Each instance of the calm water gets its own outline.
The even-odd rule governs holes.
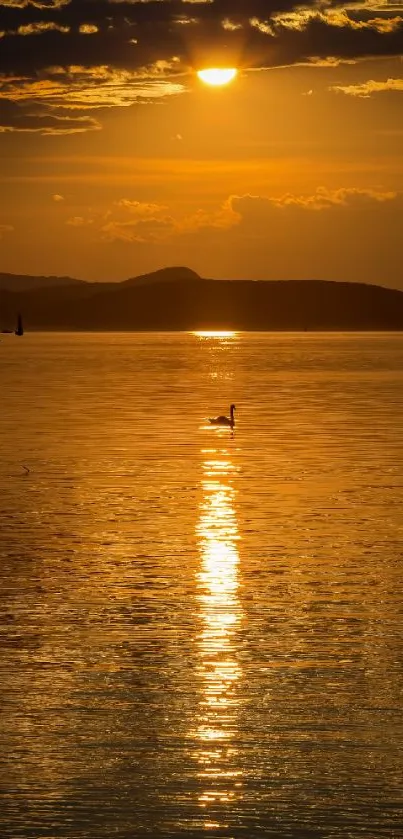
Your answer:
[[[22,339],[4,335],[0,347],[0,524],[2,747],[0,830],[1,839],[136,839],[143,836],[308,839],[403,838],[403,674],[402,657],[403,433],[403,335],[237,335],[218,338],[192,335],[27,335]],[[226,411],[233,400],[237,406],[236,432],[206,426],[206,417]]]

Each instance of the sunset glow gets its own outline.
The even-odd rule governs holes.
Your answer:
[[[375,4],[373,14],[365,0],[353,4],[276,4],[259,0],[240,0],[234,5],[220,0],[137,2],[58,0],[37,2],[0,0],[0,229],[1,273],[65,277],[94,282],[116,282],[177,266],[189,268],[203,278],[226,280],[318,280],[357,282],[402,288],[400,231],[403,202],[402,132],[403,126],[402,17],[394,5]],[[209,305],[195,323],[242,327],[250,294],[237,289],[243,300],[233,301],[227,312],[210,318]],[[128,314],[140,311],[137,306],[121,306],[127,328],[133,324]],[[195,319],[178,317],[178,323],[190,330]]]
[[[403,705],[401,657],[403,458],[403,143],[403,0],[5,0],[0,0],[0,476],[3,514],[0,531],[4,713],[2,839],[89,839],[154,837],[208,839],[307,838],[402,839],[401,724]]]

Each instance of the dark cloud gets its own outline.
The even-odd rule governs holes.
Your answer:
[[[380,0],[364,0],[345,6],[326,0],[297,5],[294,0],[215,0],[208,2],[173,0],[124,1],[108,0],[0,0],[0,97],[22,102],[34,99],[44,106],[54,107],[55,98],[51,83],[46,90],[45,80],[55,81],[55,70],[65,77],[59,79],[60,91],[77,92],[77,107],[101,107],[104,100],[106,81],[99,78],[100,67],[109,74],[108,85],[109,95],[116,82],[118,95],[107,104],[126,105],[145,97],[145,79],[149,85],[149,97],[180,92],[181,88],[168,85],[201,65],[221,63],[249,68],[280,66],[327,59],[356,60],[369,56],[378,57],[400,55],[403,51],[403,19],[395,5],[387,6]],[[96,97],[79,99],[84,84],[77,67],[86,76],[85,84],[99,90],[100,100],[97,106]],[[20,77],[10,94],[10,76]],[[121,95],[125,83],[131,95]],[[160,81],[166,79],[166,91]],[[59,97],[58,107],[64,107]]]
[[[0,133],[16,132],[33,133],[51,136],[65,134],[81,133],[91,130],[96,130],[101,127],[98,121],[86,115],[67,115],[50,112],[46,105],[38,105],[32,106],[20,105],[12,100],[2,99],[0,103]]]
[[[290,0],[214,0],[210,2],[183,2],[179,0],[151,0],[147,2],[107,2],[103,0],[73,0],[69,2],[33,3],[21,1],[21,6],[3,1],[0,5],[0,29],[5,33],[2,39],[0,65],[2,72],[34,72],[55,64],[68,65],[107,64],[132,70],[177,55],[185,65],[192,65],[212,53],[224,60],[227,54],[251,66],[270,66],[278,62],[291,63],[315,56],[357,57],[400,54],[403,50],[402,19],[395,10],[385,12],[380,3],[371,10],[371,4],[363,0],[361,9],[357,2],[351,10],[339,4],[308,2],[303,7]],[[92,34],[83,35],[80,30],[83,24],[93,28]],[[60,27],[46,30],[44,24]]]

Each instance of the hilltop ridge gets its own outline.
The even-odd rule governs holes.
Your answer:
[[[19,291],[25,291],[43,288],[77,285],[84,285],[86,281],[65,276],[43,275],[28,275],[0,272],[0,289],[3,289],[16,292]]]
[[[99,330],[170,331],[200,329],[231,329],[257,331],[278,330],[403,330],[403,292],[379,286],[359,283],[312,280],[264,281],[203,279],[196,272],[184,267],[170,267],[118,283],[59,282],[18,291],[0,287],[0,329],[13,327],[18,312],[22,312],[26,330]]]
[[[130,278],[119,283],[118,286],[136,286],[167,282],[187,282],[199,281],[202,279],[194,270],[182,266],[167,267],[148,273]]]

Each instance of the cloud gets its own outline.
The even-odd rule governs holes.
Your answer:
[[[110,208],[95,215],[93,211],[88,211],[88,216],[73,217],[66,220],[66,225],[83,228],[92,224],[100,239],[111,242],[118,241],[129,243],[141,243],[158,244],[174,240],[179,237],[198,233],[203,230],[214,229],[218,231],[227,230],[236,225],[241,217],[234,211],[229,200],[224,202],[216,211],[210,213],[201,209],[194,213],[179,217],[174,216],[169,207],[164,204],[149,202],[144,202],[123,198],[112,204]]]
[[[312,0],[302,5],[294,0],[154,0],[92,0],[84,3],[77,0],[0,0],[1,28],[0,73],[0,97],[22,105],[31,100],[41,106],[43,120],[48,110],[48,127],[20,127],[24,120],[15,110],[15,124],[13,120],[1,130],[27,130],[49,135],[97,129],[101,126],[88,118],[79,125],[56,126],[57,117],[51,115],[55,108],[88,111],[95,109],[130,106],[138,102],[149,102],[185,92],[188,77],[200,65],[222,60],[223,54],[231,65],[246,68],[265,68],[304,64],[317,67],[356,61],[366,57],[396,56],[402,53],[403,14],[401,4],[379,0],[352,0],[343,4],[334,0]]]
[[[123,198],[113,204],[114,206],[129,212],[135,219],[143,220],[152,217],[160,215],[167,210],[167,206],[153,203],[146,203]]]
[[[342,188],[335,190],[329,190],[324,187],[318,187],[314,194],[306,196],[297,196],[289,193],[279,198],[268,198],[248,195],[242,196],[232,196],[230,200],[232,208],[236,213],[240,213],[240,208],[247,206],[259,206],[269,211],[273,210],[282,211],[288,210],[317,211],[327,210],[333,208],[345,208],[359,205],[379,203],[396,200],[397,192],[366,189],[348,188]]]
[[[368,210],[374,210],[382,204],[392,203],[401,210],[403,199],[399,192],[351,188],[342,188],[335,190],[329,190],[324,187],[318,187],[314,194],[301,196],[289,193],[279,197],[272,197],[248,195],[231,195],[216,212],[210,213],[201,210],[176,222],[172,231],[175,235],[180,235],[211,230],[226,232],[236,227],[247,227],[253,230],[254,235],[267,236],[266,225],[281,225],[298,224],[298,218],[302,220],[324,212],[330,211],[347,214],[351,211],[361,212]]]
[[[31,79],[24,76],[0,77],[0,100],[5,98],[18,102],[36,101],[50,108],[69,109],[86,109],[129,106],[141,100],[148,100],[182,92],[183,86],[163,80],[163,72],[171,65],[159,63],[135,72],[121,70],[114,70],[104,65],[100,65],[89,68],[74,64],[67,67],[53,66],[49,68],[44,76]]]
[[[230,229],[238,224],[241,218],[238,212],[234,208],[232,202],[232,197],[229,197],[216,212],[209,213],[200,209],[195,213],[180,220],[176,226],[176,234],[186,234],[198,232],[203,230],[212,229],[224,231]]]
[[[266,31],[264,26],[262,30],[276,37],[280,34],[279,30],[286,29],[301,32],[305,31],[311,23],[315,21],[323,23],[330,27],[346,30],[360,31],[365,30],[372,30],[381,34],[393,32],[401,28],[402,18],[399,14],[389,17],[381,16],[369,17],[365,13],[361,17],[351,14],[351,10],[358,10],[359,6],[329,8],[323,3],[310,6],[300,6],[292,11],[275,13],[272,17],[272,24]]]
[[[281,279],[316,277],[337,280],[355,280],[386,283],[399,282],[399,259],[403,218],[403,193],[379,189],[344,188],[332,190],[321,187],[309,195],[286,195],[279,197],[271,197],[244,195],[231,197],[230,204],[239,220],[234,230],[226,233],[226,249],[236,248],[237,268],[241,277],[246,272],[250,254],[253,250],[255,271],[259,276]]]
[[[102,238],[108,241],[120,241],[130,243],[146,243],[150,244],[165,241],[171,236],[174,230],[174,221],[168,217],[162,218],[156,218],[133,220],[123,222],[109,221],[101,227]]]
[[[79,25],[79,31],[81,34],[85,34],[89,35],[94,34],[99,32],[99,29],[97,25],[84,23]]]
[[[177,218],[171,215],[168,206],[161,205],[122,201],[118,205],[128,210],[130,214],[130,219],[116,221],[112,220],[102,227],[102,232],[107,234],[109,238],[119,238],[126,241],[149,242],[157,243],[192,234],[196,234],[204,230],[211,230],[224,231],[233,227],[239,222],[239,216],[233,209],[229,200],[213,212],[207,212],[201,209],[194,213]]]
[[[323,216],[325,225],[329,225],[329,213],[331,213],[335,224],[343,217],[351,222],[351,213],[361,216],[367,212],[374,213],[378,208],[388,205],[401,213],[403,204],[403,195],[392,191],[350,188],[342,188],[335,190],[329,190],[324,187],[318,187],[314,194],[300,196],[288,193],[280,197],[269,197],[250,195],[231,195],[226,203],[228,215],[234,225],[253,232],[254,236],[267,236],[267,229],[289,229],[292,235],[292,225],[314,230],[316,224],[315,217]]]
[[[267,234],[267,227],[287,226],[302,223],[310,218],[315,225],[314,217],[332,212],[349,217],[352,211],[361,215],[367,211],[372,212],[383,205],[389,204],[401,211],[403,200],[401,194],[392,191],[350,188],[330,190],[320,186],[313,194],[300,196],[288,193],[280,197],[271,197],[248,195],[232,195],[219,207],[211,212],[201,209],[188,215],[176,217],[166,204],[148,203],[123,198],[116,202],[107,210],[95,216],[92,210],[88,216],[73,217],[66,221],[69,226],[82,228],[91,225],[100,239],[110,242],[161,244],[180,238],[199,235],[214,231],[218,234],[225,234],[236,228],[253,231],[253,235],[264,238]]]
[[[24,103],[22,107],[10,99],[2,99],[0,93],[0,133],[18,132],[23,133],[35,133],[46,136],[64,135],[81,133],[91,130],[100,130],[100,125],[98,121],[87,115],[74,116],[67,114],[61,114],[55,111],[50,111],[41,103],[29,105]]]
[[[396,55],[402,53],[402,5],[362,0],[348,3],[314,0],[303,4],[290,0],[216,0],[185,3],[181,0],[160,0],[152,2],[134,2],[109,0],[42,2],[0,0],[3,33],[0,71],[7,73],[19,71],[31,76],[57,64],[64,67],[74,64],[90,67],[100,65],[132,71],[177,57],[183,70],[199,65],[213,55],[222,56],[224,48],[227,56],[246,67],[263,67],[308,60],[314,56],[348,58],[378,55]],[[191,15],[186,14],[186,5],[191,11]]]
[[[113,69],[104,65],[98,65],[90,68],[75,64],[64,67],[58,65],[49,67],[45,73],[37,74],[31,78],[25,75],[0,76],[0,122],[2,109],[7,109],[9,122],[0,130],[36,130],[43,134],[75,133],[100,129],[100,122],[91,117],[88,112],[106,108],[131,106],[135,103],[148,102],[181,93],[184,89],[182,85],[166,79],[165,75],[176,62],[157,62],[153,65],[136,71]],[[68,111],[82,111],[86,116],[75,117],[68,115]],[[27,126],[27,116],[41,118],[41,122],[36,126],[31,119]],[[28,105],[35,106],[33,111],[28,109]]]
[[[170,237],[175,231],[176,224],[174,218],[169,215],[167,206],[154,203],[146,203],[123,198],[113,204],[112,209],[107,212],[104,220],[99,229],[102,239],[109,241],[116,241],[144,243],[157,243]]]
[[[24,36],[35,35],[47,32],[54,31],[60,32],[65,34],[69,32],[70,28],[67,26],[62,26],[55,22],[51,21],[38,21],[19,26],[16,31],[11,30],[7,33],[3,34]]]
[[[59,194],[53,194],[52,199],[56,202],[62,202],[65,200],[64,196],[63,196]]]
[[[370,98],[373,94],[377,93],[390,91],[395,92],[403,92],[403,79],[389,78],[388,80],[382,81],[369,80],[366,82],[360,84],[346,85],[336,85],[329,87],[329,90],[338,93],[340,92],[350,96],[364,98]]]

